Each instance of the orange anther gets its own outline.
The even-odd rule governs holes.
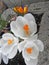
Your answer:
[[[28,7],[26,5],[24,8],[24,14],[28,12]]]
[[[22,7],[19,7],[18,10],[18,12],[22,13],[20,14],[24,13],[24,11]]]
[[[12,44],[13,40],[9,39],[8,42],[9,45]]]
[[[26,23],[26,25],[24,25],[23,29],[26,31],[30,30],[29,29],[29,27]]]
[[[17,6],[13,8],[14,11],[20,13],[20,14],[24,14],[28,12],[28,7],[26,5],[24,8],[20,6],[21,7]]]
[[[33,49],[31,48],[27,48],[26,51],[28,54],[31,54]]]
[[[29,35],[29,26],[27,24],[23,26],[24,32],[25,30],[26,35]]]

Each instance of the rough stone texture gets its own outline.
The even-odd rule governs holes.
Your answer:
[[[0,14],[7,8],[5,4],[1,1],[0,2]]]
[[[12,7],[16,5],[21,5],[21,1],[22,1],[22,4],[25,5],[31,5],[29,4],[39,2],[48,1],[46,0],[3,0],[1,1],[5,1],[4,2],[8,7]]]
[[[2,0],[7,6],[11,8],[17,5],[21,5],[21,0]]]
[[[29,7],[29,12],[33,12],[35,14],[40,14],[45,12],[49,10],[49,1],[45,2],[44,2],[32,3]]]
[[[39,39],[43,41],[45,49],[44,47],[44,49],[43,53],[40,53],[39,57],[39,61],[38,65],[49,65],[49,11],[45,12],[45,13],[42,18],[40,27],[39,34]]]
[[[9,20],[11,15],[16,15],[17,17],[17,15],[13,10],[9,8],[10,9],[5,10],[1,16],[1,17],[3,20],[7,20],[8,21]]]
[[[32,3],[42,2],[46,0],[22,0],[22,4],[26,5],[30,5]]]

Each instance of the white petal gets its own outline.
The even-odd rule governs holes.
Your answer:
[[[30,61],[30,58],[35,59],[37,58],[39,54],[39,50],[35,43],[32,41],[27,41],[27,42],[24,48],[22,53],[23,57],[27,60],[29,59]],[[33,48],[33,50],[32,54],[30,54],[26,53],[26,48],[31,48],[29,47]]]
[[[30,60],[30,56],[26,54],[24,50],[23,50],[22,54],[23,58],[27,60],[28,62]]]
[[[31,35],[31,36],[37,32],[37,24],[35,22],[31,21],[29,22],[30,28],[30,30],[32,34]]]
[[[14,36],[10,33],[6,33],[2,35],[2,37],[4,40],[13,39]]]
[[[32,40],[37,39],[38,39],[38,34],[35,34],[32,36],[31,37]]]
[[[1,38],[0,41],[0,48],[4,46],[6,44],[4,40]]]
[[[27,39],[25,39],[29,41],[30,40],[37,40],[38,38],[38,34],[35,34],[31,36]]]
[[[16,44],[8,55],[8,58],[11,59],[15,57],[17,53],[17,47]]]
[[[39,54],[39,50],[36,44],[32,41],[28,42],[30,41],[28,41],[25,47],[29,47],[33,48],[33,51],[31,55],[30,54],[30,58],[35,59],[37,58]]]
[[[18,44],[19,40],[18,38],[14,37],[14,43]]]
[[[2,49],[2,53],[6,55],[10,52],[11,52],[11,51],[16,44],[17,46],[16,42],[14,45],[14,43],[10,45],[6,44]]]
[[[18,21],[16,22],[17,21],[13,22],[15,21],[11,22],[10,27],[11,25],[11,30],[15,35],[16,36],[22,38],[24,35],[24,30],[23,32],[22,27],[21,23],[22,25],[21,21],[19,21],[21,24],[18,23]]]
[[[0,51],[0,63],[1,65],[2,56]]]
[[[23,27],[25,24],[28,24],[27,20],[24,19],[24,17],[20,16],[16,18],[18,19],[14,22],[15,21],[11,22],[10,27],[11,25],[11,30],[15,35],[15,36],[19,37],[23,39],[26,39],[26,36],[24,32]]]
[[[9,59],[8,58],[7,56],[3,55],[2,58],[3,58],[3,62],[6,64],[8,64]]]
[[[7,54],[12,50],[14,46],[18,44],[19,40],[17,39],[19,38],[13,37],[13,43],[12,43],[9,45],[7,41],[4,46],[2,48],[2,53],[6,55]]]
[[[26,43],[26,41],[23,41],[18,44],[18,49],[20,53],[23,49]]]
[[[21,38],[24,39],[28,38],[30,36],[26,36],[25,32],[24,34],[23,26],[26,24],[28,24],[30,29],[30,31],[31,35],[30,33],[31,37],[33,34],[37,32],[37,26],[35,22],[31,21],[30,22],[25,18],[21,16],[18,16],[16,20],[16,21],[11,22],[10,27],[11,25],[11,30],[15,35],[16,36]]]
[[[32,34],[32,35],[37,32],[37,27],[35,19],[33,15],[29,13],[25,15],[24,14],[24,19],[25,17],[28,21],[29,27],[30,25],[30,30]]]
[[[38,61],[38,59],[32,59],[29,61],[25,60],[26,65],[37,65]]]
[[[28,24],[28,20],[25,18],[21,16],[18,16],[16,22],[18,22],[18,26],[19,24],[21,28],[22,27],[26,24]]]
[[[31,21],[35,22],[35,19],[33,15],[29,13],[25,15],[24,14],[24,18],[25,18],[30,22]]]
[[[6,44],[2,49],[2,53],[6,55],[7,54],[8,54],[11,49],[12,45],[10,45]]]
[[[16,25],[16,21],[12,21],[10,24],[11,30],[14,34],[15,31],[15,34],[17,29]]]
[[[33,51],[31,55],[29,56],[33,59],[39,58],[38,57],[39,53],[39,50],[37,46],[35,44],[33,47]]]
[[[44,49],[44,46],[42,41],[38,40],[33,41],[35,42],[39,49],[40,52],[41,50],[41,53]]]

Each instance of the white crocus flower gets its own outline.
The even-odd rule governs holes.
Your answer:
[[[11,30],[15,35],[15,36],[19,37],[23,39],[25,39],[29,38],[29,37],[34,35],[37,31],[37,27],[34,16],[32,14],[28,13],[29,14],[24,15],[24,17],[22,16],[18,16],[16,20],[17,21],[12,21],[10,25],[11,26]]]
[[[41,41],[36,37],[39,35],[35,35],[31,38],[29,39],[31,40],[27,39],[29,40],[25,40],[21,42],[20,43],[18,46],[19,51],[21,52],[22,50],[22,54],[25,61],[26,65],[37,65],[39,52],[40,50],[42,52],[44,50],[44,46],[42,41]]]
[[[34,40],[35,38],[35,41],[38,37],[38,34],[36,34],[27,39],[23,41],[18,44],[18,49],[20,53],[23,49],[26,43],[26,41],[30,40]]]
[[[2,49],[6,43],[5,43],[3,39],[4,38],[0,39],[0,63],[1,65],[1,61],[3,57],[2,50]]]
[[[26,65],[37,65],[38,61],[38,57],[37,59],[30,59],[29,61],[25,60]]]
[[[36,47],[36,43],[35,45],[33,41],[27,41],[26,45],[24,47],[22,54],[25,59],[29,61],[31,57],[31,59],[36,59],[37,58],[39,54],[39,50],[37,46]]]
[[[6,33],[2,35],[2,39],[1,40],[3,41],[0,41],[2,49],[1,47],[0,52],[1,50],[0,54],[0,58],[1,56],[0,60],[1,62],[1,59],[3,60],[5,64],[8,64],[8,60],[14,58],[17,53],[17,50],[18,38],[14,37],[11,33]],[[3,42],[3,43],[2,44],[2,42]]]

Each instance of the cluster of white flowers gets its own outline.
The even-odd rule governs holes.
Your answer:
[[[11,30],[13,32],[13,34],[12,33],[6,33],[2,35],[2,38],[0,39],[0,64],[2,59],[3,60],[5,64],[8,64],[8,60],[14,58],[16,55],[17,54],[17,50],[19,50],[19,52],[22,52],[22,56],[23,56],[24,60],[25,61],[26,65],[37,65],[37,62],[38,62],[38,55],[39,55],[39,51],[42,52],[44,50],[44,45],[43,45],[43,42],[38,39],[38,34],[35,34],[37,32],[37,25],[36,25],[36,22],[35,19],[33,15],[29,13],[24,15],[24,16],[19,16],[17,18],[16,21],[13,21],[10,23]],[[19,42],[19,38],[23,39],[23,41]],[[15,34],[13,35],[13,34]]]

